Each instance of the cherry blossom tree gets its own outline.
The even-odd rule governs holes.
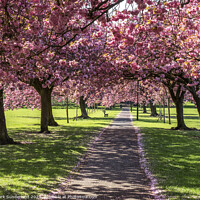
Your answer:
[[[106,23],[106,13],[123,0],[113,1],[37,1],[29,1],[25,0],[21,1],[9,0],[1,1],[2,17],[2,22],[4,26],[4,33],[2,37],[7,38],[5,43],[10,52],[11,52],[7,58],[11,66],[15,69],[19,79],[24,82],[34,87],[41,97],[41,132],[48,132],[48,125],[51,114],[51,105],[50,98],[54,86],[58,85],[63,81],[71,76],[73,76],[77,66],[74,57],[77,52],[72,52],[70,45],[76,38],[80,34],[88,31],[88,27],[97,20],[101,21],[101,23]],[[16,39],[11,39],[14,35]]]
[[[110,11],[120,4],[124,0],[104,0],[106,1],[92,0],[85,1],[79,0],[68,1],[56,0],[35,0],[31,1],[25,0],[18,1],[14,0],[0,0],[0,26],[1,32],[0,36],[1,48],[1,69],[0,74],[3,74],[1,81],[16,82],[20,81],[25,83],[30,86],[34,87],[40,96],[41,102],[41,132],[48,132],[48,124],[57,125],[53,118],[51,104],[51,96],[53,89],[69,79],[73,79],[77,74],[86,78],[91,75],[94,79],[93,83],[96,90],[96,83],[100,81],[107,87],[121,79],[123,72],[128,72],[137,79],[147,79],[151,77],[155,77],[159,80],[164,79],[165,83],[177,82],[173,89],[177,91],[181,90],[184,95],[184,88],[188,89],[193,96],[200,111],[199,94],[199,47],[198,43],[199,39],[199,3],[197,0],[189,1],[154,2],[149,0],[141,1],[126,0],[127,4],[131,6],[136,2],[136,7],[130,10],[117,11],[115,15],[111,16]],[[94,30],[97,38],[102,36],[102,30],[89,28],[97,22],[103,27],[108,27],[112,34],[108,35],[107,47],[104,54],[100,55],[98,62],[91,61],[90,65],[86,66],[82,64],[88,58],[94,57],[90,50],[83,54],[83,49],[87,48],[87,42],[86,35],[92,35]],[[99,68],[93,67],[93,63],[99,64]],[[82,61],[77,55],[83,56]]]
[[[121,27],[113,27],[113,41],[118,43],[118,47],[129,55],[129,57],[123,57],[130,68],[125,73],[128,77],[144,79],[154,78],[155,81],[164,83],[168,88],[177,108],[177,129],[187,129],[183,121],[183,112],[182,107],[185,91],[187,88],[191,92],[198,107],[199,73],[198,75],[199,65],[199,48],[197,41],[199,41],[199,7],[198,1],[194,1],[187,4],[173,1],[175,2],[157,3],[152,3],[144,9],[143,13],[136,12],[118,13],[114,19],[122,20]],[[129,23],[127,15],[128,15],[132,23]]]

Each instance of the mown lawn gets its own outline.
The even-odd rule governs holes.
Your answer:
[[[165,190],[168,197],[168,199],[174,199],[178,200],[187,199],[200,199],[200,131],[184,131],[170,130],[170,128],[176,126],[175,108],[171,108],[172,116],[172,124],[169,126],[167,117],[165,125],[162,121],[156,121],[159,119],[156,117],[149,117],[150,113],[149,108],[147,114],[143,114],[142,109],[140,109],[139,121],[134,120],[134,126],[140,127],[142,133],[143,133],[146,155],[149,161],[151,169],[154,175],[158,178],[160,187]],[[195,128],[200,129],[200,119],[197,112],[196,108],[191,104],[187,103],[184,108],[185,121],[187,126],[191,128]],[[136,109],[134,108],[133,114],[135,120]]]
[[[91,141],[92,137],[97,134],[99,130],[109,124],[115,116],[119,113],[120,109],[108,110],[109,117],[105,118],[104,117],[102,110],[100,110],[90,114],[91,119],[78,119],[78,121],[74,121],[71,119],[69,124],[67,124],[66,117],[66,113],[65,109],[54,109],[53,113],[56,120],[60,126],[56,127],[50,127],[51,134],[42,134],[38,133],[40,129],[40,111],[38,110],[18,109],[20,110],[6,111],[6,117],[8,132],[11,137],[16,141],[23,143],[19,145],[14,145],[0,146],[0,196],[4,196],[8,195],[8,197],[15,196],[40,195],[48,194],[53,190],[58,187],[59,183],[66,179],[71,169],[75,166],[78,161],[78,158],[86,151],[89,141]],[[75,117],[75,109],[70,109],[70,118]]]

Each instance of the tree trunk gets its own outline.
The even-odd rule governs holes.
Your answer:
[[[194,99],[196,104],[199,115],[200,118],[200,99],[197,94],[195,95],[196,97],[193,96]]]
[[[149,115],[154,117],[158,116],[156,109],[156,106],[153,104],[153,100],[150,100],[150,103],[151,115]]]
[[[137,81],[137,120],[139,120],[139,81]]]
[[[165,122],[165,98],[163,96],[163,112],[164,124]]]
[[[143,113],[147,113],[146,107],[146,103],[144,101],[142,107],[143,105]]]
[[[184,99],[180,98],[178,99],[177,99],[175,104],[176,104],[177,121],[177,127],[174,129],[181,129],[185,130],[189,129],[185,124],[184,120],[183,109],[183,100]]]
[[[79,104],[80,102],[81,116],[81,117],[85,119],[89,118],[88,114],[87,114],[85,101],[83,96],[81,96],[80,99]]]
[[[39,132],[44,132],[49,133],[48,129],[48,125],[56,126],[58,125],[55,121],[53,117],[51,101],[51,94],[53,89],[53,85],[51,88],[44,88],[42,87],[42,83],[38,80],[40,79],[32,79],[30,83],[30,85],[34,87],[35,89],[39,94],[41,98],[41,131]]]
[[[69,101],[67,96],[66,103],[66,113],[67,119],[67,123],[69,123]]]
[[[49,108],[49,118],[48,125],[51,126],[58,126],[58,124],[54,119],[52,109],[51,95],[51,93],[49,99],[50,103],[48,104],[49,106],[48,110]],[[52,93],[52,90],[49,91]]]
[[[76,120],[77,122],[78,114],[78,105],[76,105]]]
[[[200,118],[200,99],[194,87],[188,87],[189,92],[191,93],[196,104],[199,115]]]
[[[176,94],[173,90],[173,88],[170,84],[168,87],[171,97],[174,102],[176,106],[177,125],[178,126],[172,129],[179,130],[190,130],[185,124],[184,120],[183,109],[183,104],[184,96],[186,92],[187,91],[182,91],[181,86],[178,86],[177,91],[176,89]]]
[[[9,137],[7,133],[7,131],[5,119],[4,109],[3,102],[3,89],[0,89],[0,145],[12,144],[16,144],[15,143],[12,138]]]
[[[170,98],[168,96],[168,112],[169,124],[171,124],[171,120],[170,109]]]
[[[131,102],[130,101],[131,111],[132,113],[133,107],[133,103]]]
[[[41,131],[39,132],[44,133],[49,133],[48,127],[49,119],[49,109],[51,106],[50,107],[51,101],[51,92],[49,88],[42,88],[40,93],[41,97]]]

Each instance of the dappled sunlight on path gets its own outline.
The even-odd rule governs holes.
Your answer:
[[[151,194],[149,185],[144,173],[140,168],[139,160],[138,156],[137,137],[132,125],[130,118],[130,114],[128,109],[124,109],[120,114],[113,122],[104,132],[100,139],[96,143],[94,148],[89,151],[88,158],[84,165],[80,170],[78,175],[73,178],[67,188],[62,187],[58,193],[63,195],[67,195],[68,199],[72,199],[78,197],[85,199],[110,199],[131,200],[138,199],[142,200],[153,199]]]

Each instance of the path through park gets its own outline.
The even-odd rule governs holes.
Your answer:
[[[93,149],[89,151],[89,157],[80,170],[80,174],[74,177],[71,181],[68,187],[64,189],[62,188],[61,195],[67,195],[67,199],[88,199],[109,200],[107,199],[116,200],[136,200],[134,199],[142,200],[153,199],[148,182],[143,172],[140,168],[139,160],[138,156],[137,137],[131,122],[129,108],[124,108],[123,110],[108,128],[104,132],[100,139],[98,140]]]

